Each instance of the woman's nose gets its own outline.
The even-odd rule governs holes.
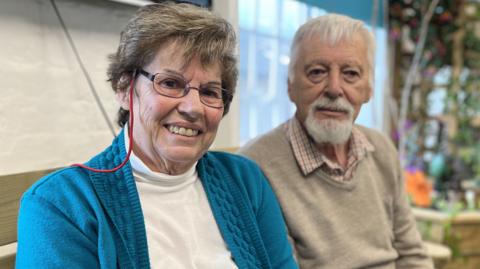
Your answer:
[[[180,102],[178,106],[178,110],[183,114],[188,116],[189,118],[194,119],[198,118],[201,114],[203,110],[203,106],[204,106],[200,99],[200,95],[198,89],[194,87],[192,87],[184,97],[180,98]]]

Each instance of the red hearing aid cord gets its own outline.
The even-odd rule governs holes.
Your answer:
[[[98,169],[87,166],[83,164],[76,163],[71,165],[71,166],[76,167],[80,167],[94,172],[105,173],[114,172],[118,170],[124,166],[128,161],[130,157],[132,151],[133,139],[133,126],[134,122],[133,113],[133,93],[134,83],[136,76],[136,72],[134,72],[130,86],[129,101],[129,109],[130,109],[129,113],[128,131],[129,139],[129,143],[128,152],[125,158],[121,164],[114,168],[110,169]]]

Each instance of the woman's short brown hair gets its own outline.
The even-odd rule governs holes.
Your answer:
[[[116,53],[109,56],[110,62],[107,73],[109,80],[114,91],[126,91],[132,78],[134,71],[150,63],[159,49],[173,42],[183,48],[183,56],[185,63],[189,63],[194,57],[199,57],[201,64],[207,66],[213,63],[220,63],[222,87],[227,91],[223,97],[224,105],[224,115],[228,112],[235,90],[238,77],[237,59],[235,53],[236,39],[234,30],[230,23],[206,9],[189,4],[178,4],[171,2],[164,3],[148,5],[140,8],[121,33],[120,42]],[[128,121],[129,111],[119,108],[117,123],[122,127]]]

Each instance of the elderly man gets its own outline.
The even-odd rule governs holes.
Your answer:
[[[290,99],[296,106],[295,116],[280,126],[247,144],[239,152],[257,161],[270,182],[280,201],[300,268],[330,268],[334,269],[351,268],[433,268],[432,263],[424,249],[407,201],[402,175],[394,145],[383,135],[373,130],[354,124],[362,105],[371,99],[374,74],[374,56],[375,46],[373,34],[366,29],[362,22],[345,16],[332,14],[313,19],[301,26],[294,37],[289,68],[288,93]]]

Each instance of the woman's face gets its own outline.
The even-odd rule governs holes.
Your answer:
[[[133,136],[134,142],[133,151],[151,170],[169,174],[179,174],[188,170],[195,162],[199,160],[212,143],[215,137],[223,112],[223,108],[214,108],[204,105],[199,98],[199,91],[191,89],[186,96],[179,98],[171,98],[158,94],[153,87],[153,82],[144,76],[140,74],[136,79],[133,101],[134,123]],[[185,65],[182,55],[182,51],[174,43],[159,50],[151,63],[142,69],[152,74],[167,72],[175,73],[184,77],[191,87],[215,83],[221,84],[221,75],[220,68],[218,63],[207,66],[202,66],[198,58],[194,58],[189,64]],[[128,108],[128,94],[124,92],[118,95],[121,104],[124,109]]]

